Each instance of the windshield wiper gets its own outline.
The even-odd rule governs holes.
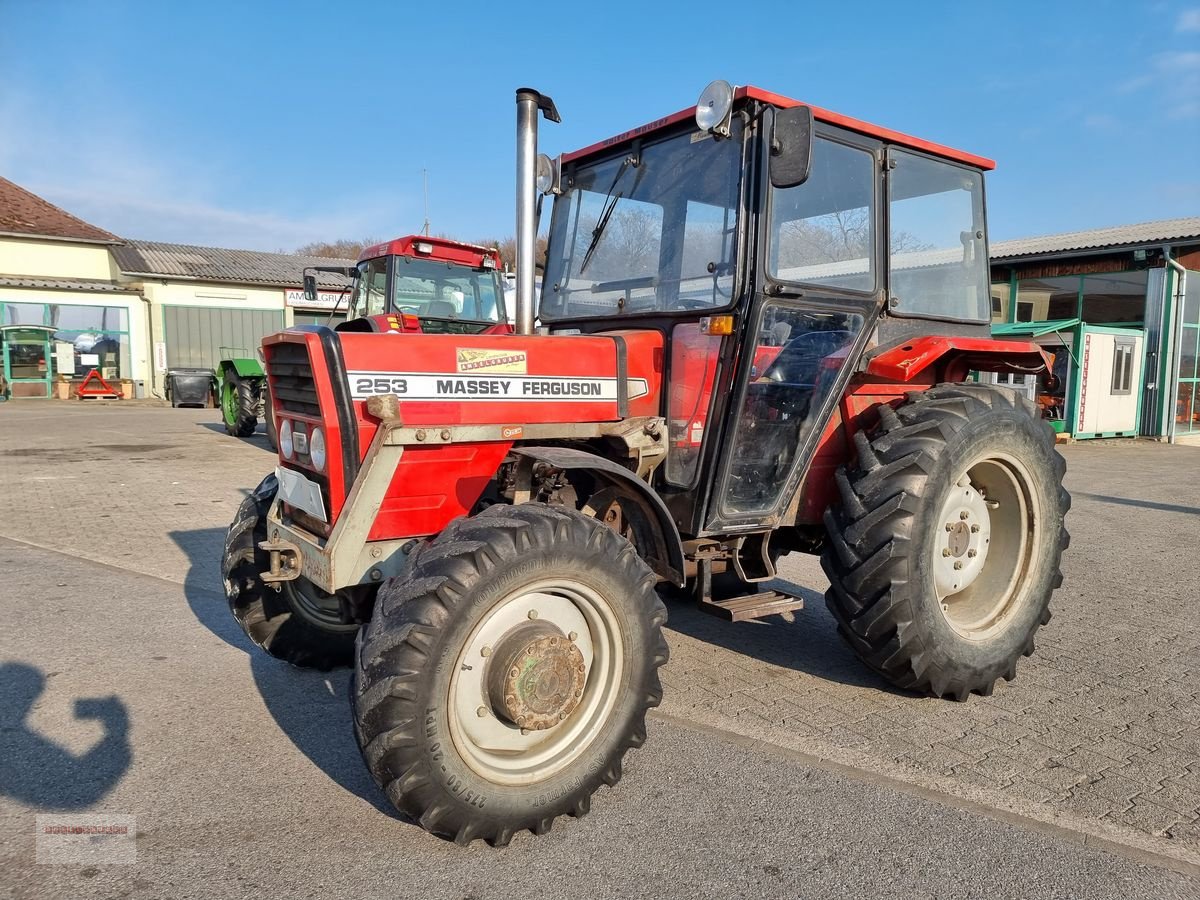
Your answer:
[[[612,215],[617,203],[621,198],[621,194],[612,194],[625,171],[634,157],[630,155],[625,158],[618,170],[606,195],[601,213],[593,230],[591,240],[587,248],[579,271],[581,275],[586,270]]]

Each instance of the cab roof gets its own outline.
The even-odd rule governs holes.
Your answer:
[[[815,120],[860,133],[888,143],[917,150],[984,170],[995,169],[995,162],[988,158],[926,140],[824,109],[752,86],[736,87],[734,95],[735,102],[748,99],[755,100],[781,108],[790,108],[807,104],[811,108]],[[567,154],[562,155],[564,163],[587,156],[617,144],[661,130],[694,117],[696,107],[693,105],[673,114]]]
[[[500,257],[497,249],[426,235],[410,235],[373,245],[364,249],[359,257],[358,262],[383,256],[395,255],[418,258],[427,258],[479,268],[484,265],[484,258],[491,258],[496,269],[500,269]]]

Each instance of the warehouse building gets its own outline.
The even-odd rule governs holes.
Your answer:
[[[111,248],[123,282],[136,285],[149,310],[149,329],[153,351],[152,391],[161,396],[167,371],[179,368],[214,368],[219,360],[234,357],[253,357],[262,337],[294,324],[335,323],[342,320],[349,297],[350,281],[332,273],[318,273],[319,292],[315,305],[305,300],[301,281],[305,266],[353,266],[356,261],[131,240]]]
[[[993,335],[1034,340],[1054,354],[1058,384],[1049,391],[1043,380],[1018,374],[994,376],[994,380],[1025,392],[1038,401],[1058,429],[1077,438],[1131,436],[1200,439],[1200,391],[1196,360],[1200,352],[1200,216],[999,242],[991,246]]]
[[[320,291],[315,305],[305,301],[301,279],[306,266],[351,266],[355,261],[127,240],[89,224],[6,179],[0,180],[0,394],[15,399],[73,396],[92,370],[124,396],[164,396],[166,373],[172,367],[213,367],[225,352],[236,351],[252,357],[263,336],[293,324],[338,321],[338,305],[345,306],[347,281],[336,274],[320,273]]]

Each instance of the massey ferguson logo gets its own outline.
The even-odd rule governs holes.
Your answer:
[[[457,349],[457,369],[461,374],[486,369],[492,372],[514,374],[524,374],[527,370],[527,356],[525,352],[519,352],[476,349]]]

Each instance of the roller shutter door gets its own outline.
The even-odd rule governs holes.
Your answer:
[[[164,330],[168,367],[200,367],[213,368],[222,357],[221,348],[242,348],[248,356],[254,356],[263,336],[284,330],[284,315],[282,310],[237,309],[179,306],[163,306]]]

